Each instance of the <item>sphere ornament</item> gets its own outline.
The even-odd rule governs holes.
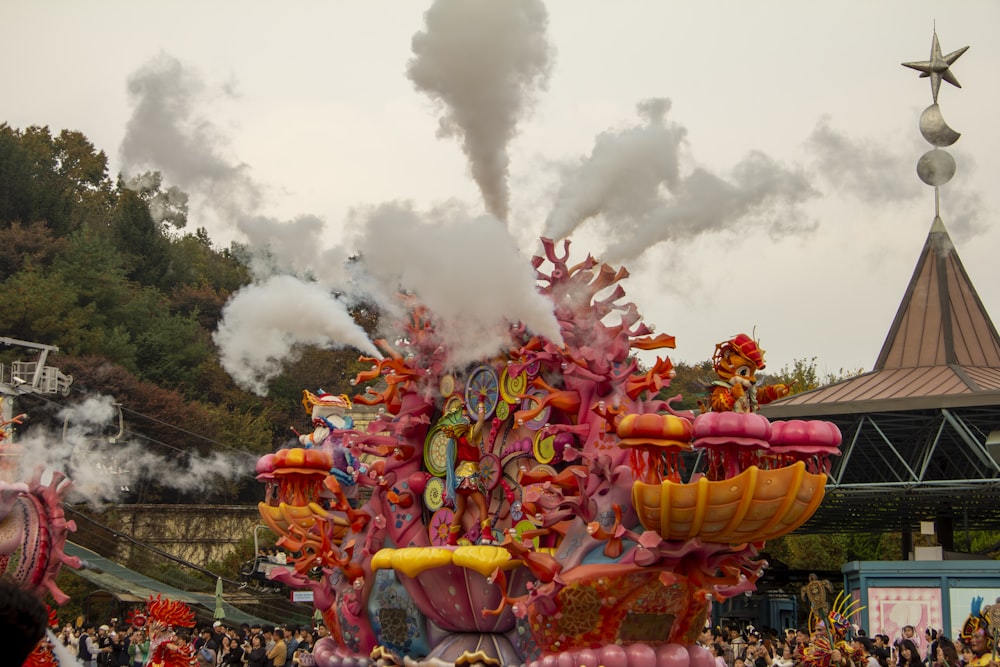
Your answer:
[[[956,171],[956,164],[954,158],[946,151],[936,148],[922,155],[917,164],[917,175],[925,184],[938,187],[947,183],[952,179]]]

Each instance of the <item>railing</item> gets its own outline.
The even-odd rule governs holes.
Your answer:
[[[63,504],[66,516],[73,519],[77,526],[76,532],[70,534],[69,539],[75,543],[141,574],[187,592],[214,594],[218,574],[135,539],[129,535],[113,529],[68,504]],[[287,623],[310,625],[312,621],[309,609],[301,604],[292,603],[286,595],[262,592],[246,586],[244,582],[222,578],[224,592],[229,603],[242,610],[278,624]]]

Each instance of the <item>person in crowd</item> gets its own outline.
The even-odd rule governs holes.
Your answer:
[[[939,635],[937,639],[937,651],[934,662],[935,667],[960,667],[961,663],[958,652],[954,643],[948,637]]]
[[[745,661],[747,642],[737,625],[730,625],[725,629],[727,635],[729,650],[725,656],[728,663],[735,665],[735,660],[740,659]]]
[[[897,658],[896,661],[897,667],[904,667],[902,655],[902,642],[907,640],[912,642],[916,648],[918,656],[922,655],[921,651],[920,640],[916,633],[914,626],[910,625],[906,625],[902,627],[900,636],[894,643],[897,649],[896,654]]]
[[[77,656],[82,663],[84,667],[96,667],[96,659],[98,651],[98,646],[95,634],[95,629],[93,624],[88,623],[84,625],[82,632],[78,639],[78,649]]]
[[[853,654],[852,659],[857,667],[880,667],[877,659],[873,654],[874,646],[874,642],[866,636],[861,635],[854,638],[851,643]]]
[[[284,639],[284,632],[280,629],[272,632],[274,644],[272,648],[268,650],[267,657],[271,660],[273,667],[284,667],[287,662],[287,646]]]
[[[296,629],[286,626],[282,629],[282,633],[286,646],[286,664],[290,663],[292,657],[298,646],[298,641]]]
[[[263,636],[260,634],[256,634],[251,637],[250,644],[250,649],[247,653],[247,667],[271,667],[271,663],[263,644]]]
[[[117,627],[113,627],[109,633],[109,637],[111,641],[111,650],[108,664],[112,667],[129,667],[130,663],[129,650],[131,642],[130,634],[126,626],[121,626]]]
[[[809,630],[807,627],[801,626],[796,630],[794,650],[793,653],[795,662],[798,663],[804,662],[806,658],[805,652],[811,641]]]
[[[77,656],[78,654],[79,635],[75,632],[73,626],[67,622],[63,627],[58,636],[58,640],[70,655]]]
[[[795,663],[792,646],[788,643],[784,643],[780,648],[780,653],[776,654],[772,662],[772,667],[793,667]]]
[[[767,667],[770,663],[770,659],[766,657],[763,649],[759,644],[748,642],[743,661],[746,667]]]
[[[243,665],[244,657],[245,652],[239,643],[237,639],[225,636],[222,641],[219,664],[229,667],[237,667]]]
[[[728,667],[725,661],[725,658],[723,654],[723,648],[721,644],[716,642],[711,644],[708,648],[714,660],[715,667]]]
[[[312,635],[306,628],[301,628],[298,634],[298,649],[307,652],[311,652],[313,641]]]
[[[871,652],[878,662],[881,667],[888,667],[892,653],[892,647],[890,646],[889,637],[884,634],[875,634],[873,640],[873,647]]]
[[[938,632],[932,628],[925,628],[925,641],[924,643],[925,651],[923,655],[925,664],[930,665],[936,659],[937,651],[937,646]]]
[[[274,626],[269,624],[262,627],[262,635],[264,647],[269,654],[275,645],[276,639]]]
[[[911,639],[902,639],[899,643],[898,647],[899,659],[899,663],[900,667],[921,667],[923,663],[919,650],[915,642]]]
[[[96,638],[97,647],[96,660],[97,667],[111,667],[111,656],[112,648],[111,646],[112,640],[110,636],[110,625],[104,624],[98,627]]]
[[[144,667],[149,659],[150,641],[144,630],[140,628],[133,630],[128,650],[129,664],[132,667]]]
[[[217,667],[218,652],[215,648],[212,636],[213,632],[206,627],[201,630],[201,642],[196,651],[195,655],[198,667]]]
[[[0,642],[5,660],[11,660],[13,665],[21,665],[32,652],[45,635],[48,624],[48,612],[39,598],[10,581],[0,579]]]

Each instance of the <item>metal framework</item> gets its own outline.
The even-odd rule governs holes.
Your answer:
[[[836,423],[843,433],[842,456],[833,463],[823,504],[799,532],[814,533],[863,531],[910,530],[921,521],[949,518],[961,529],[1000,529],[1000,450],[993,450],[989,435],[1000,428],[1000,406],[985,406],[829,415],[823,417]]]

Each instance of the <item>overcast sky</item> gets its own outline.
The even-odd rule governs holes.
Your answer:
[[[931,103],[930,84],[900,62],[928,60],[935,21],[943,53],[971,46],[951,69],[964,88],[942,84],[939,102],[946,123],[964,135],[949,151],[959,164],[955,179],[942,189],[942,217],[989,312],[1000,313],[1000,280],[996,280],[1000,202],[1000,87],[1000,3],[898,0],[873,2],[695,2],[563,0],[544,3],[549,20],[524,34],[526,84],[503,147],[510,161],[503,192],[487,200],[456,137],[438,136],[443,112],[432,81],[414,70],[413,36],[429,31],[423,17],[431,2],[5,2],[0,29],[0,120],[20,129],[35,124],[81,131],[109,156],[112,174],[153,167],[192,196],[189,229],[205,225],[220,244],[248,238],[221,203],[220,178],[239,183],[246,198],[237,208],[269,220],[310,220],[332,247],[367,218],[356,211],[400,200],[423,212],[457,202],[475,214],[503,209],[507,229],[525,257],[536,252],[539,234],[571,234],[573,257],[596,256],[623,262],[632,272],[624,287],[648,322],[678,338],[675,360],[708,359],[719,340],[755,329],[774,371],[796,359],[817,357],[821,370],[872,368],[933,219],[933,189],[918,182],[914,165],[928,146],[916,128],[921,111]],[[181,122],[184,140],[156,131],[156,123]],[[482,300],[492,300],[497,288],[483,281]]]

